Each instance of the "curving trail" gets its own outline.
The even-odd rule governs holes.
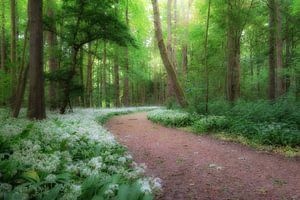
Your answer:
[[[119,142],[127,147],[132,154],[136,162],[141,163],[145,163],[148,167],[146,174],[153,176],[160,177],[163,182],[163,192],[156,199],[169,200],[194,199],[245,199],[253,200],[260,199],[264,200],[269,199],[300,199],[300,160],[284,158],[278,155],[267,153],[259,152],[244,146],[237,144],[215,140],[208,137],[198,136],[182,131],[170,128],[166,128],[148,121],[145,113],[138,113],[114,118],[109,121],[106,126],[116,137]]]

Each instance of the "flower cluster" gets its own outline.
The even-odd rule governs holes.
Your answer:
[[[113,198],[118,192],[120,184],[131,184],[135,182],[140,182],[140,191],[153,193],[159,188],[158,179],[144,177],[144,172],[145,166],[136,164],[123,146],[119,145],[116,141],[113,135],[101,126],[95,120],[96,117],[114,112],[134,111],[146,108],[124,108],[122,109],[75,109],[74,113],[64,115],[60,115],[56,113],[48,113],[48,119],[43,121],[35,122],[31,122],[23,117],[19,119],[13,119],[8,117],[6,110],[0,110],[0,200],[4,195],[21,199],[43,198],[57,193],[58,199],[76,199],[83,194],[82,185],[88,177],[94,176],[101,180],[108,180],[108,178],[116,176],[120,177],[117,181],[111,178],[112,182],[107,183],[102,189],[105,197]]]

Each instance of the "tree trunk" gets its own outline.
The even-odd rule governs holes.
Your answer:
[[[24,97],[26,86],[29,68],[29,65],[26,65],[26,67],[24,70],[25,64],[27,43],[28,27],[28,23],[27,25],[24,36],[24,43],[22,53],[22,57],[20,70],[18,80],[18,82],[16,94],[16,98],[14,104],[12,116],[16,118],[18,117],[22,104],[22,102]]]
[[[277,83],[278,91],[278,95],[280,96],[286,93],[286,85],[284,76],[283,63],[283,46],[282,27],[282,8],[280,0],[275,0],[275,4],[276,10],[275,8],[276,16],[276,46],[277,66],[277,75],[278,85]]]
[[[1,25],[0,23],[1,27],[1,56],[0,69],[5,69],[5,47],[6,49],[5,44],[5,4],[4,0],[1,0]]]
[[[208,36],[209,28],[210,16],[211,0],[209,0],[208,5],[208,10],[206,26],[205,43],[204,51],[205,61],[205,71],[206,87],[206,96],[205,100],[206,104],[205,108],[207,114],[208,112],[209,95],[209,76],[208,61],[208,57],[207,53],[208,49]]]
[[[268,97],[270,101],[275,100],[276,96],[276,72],[275,70],[277,66],[276,51],[276,9],[275,0],[269,0],[269,78]]]
[[[42,12],[43,8],[42,4],[43,4],[42,0],[29,0],[29,21],[30,43],[30,55],[29,78],[30,76],[29,101],[28,112],[27,114],[29,119],[33,119],[40,120],[46,118],[45,108],[44,91],[44,85],[43,62],[43,27],[42,18],[43,20]]]
[[[189,0],[185,15],[184,25],[185,29],[185,38],[183,42],[182,49],[182,66],[183,78],[186,79],[187,79],[188,67],[188,37],[187,39],[189,32],[188,32],[190,17],[189,18],[190,13],[190,9],[192,4],[192,0]]]
[[[115,105],[116,107],[120,107],[120,86],[119,81],[120,83],[119,78],[119,62],[118,51],[116,48],[115,52],[114,61],[114,88],[115,94],[114,92],[115,96]]]
[[[10,2],[11,20],[11,48],[10,57],[12,66],[11,70],[12,80],[12,94],[13,99],[14,99],[16,91],[15,83],[16,81],[17,72],[16,47],[17,38],[16,27],[16,2],[15,0],[11,0]]]
[[[158,43],[158,45],[163,62],[169,77],[171,80],[174,87],[174,91],[176,95],[179,104],[183,107],[187,107],[188,103],[185,97],[185,95],[182,89],[178,80],[177,75],[175,71],[174,66],[168,54],[166,47],[164,43],[162,31],[161,26],[159,10],[157,2],[157,0],[151,0],[152,2],[154,18],[154,22],[156,38]]]
[[[171,60],[172,63],[173,61],[173,57],[172,40],[172,0],[168,0],[167,7],[167,51],[169,56]],[[173,87],[175,87],[172,85],[172,81],[169,77],[168,80],[168,84],[167,82],[168,92],[168,97],[171,98],[174,96],[174,91]]]
[[[125,106],[129,106],[129,52],[128,47],[125,47],[125,60],[124,83],[123,100],[123,102]],[[125,18],[126,20],[126,25],[129,26],[129,17],[128,13],[129,11],[128,4],[128,0],[126,2]]]
[[[227,97],[228,101],[232,103],[236,101],[240,96],[240,48],[241,32],[242,32],[240,27],[236,27],[234,16],[233,17],[230,13],[228,16],[227,43],[227,76]],[[229,13],[233,12],[235,8],[233,7],[232,2],[228,2],[228,11]]]
[[[103,62],[102,69],[102,102],[104,99],[105,103],[105,107],[107,107],[106,103],[107,95],[108,95],[107,92],[107,45],[105,41],[103,49],[103,57],[102,64]]]
[[[93,83],[93,60],[91,52],[92,48],[92,44],[90,42],[88,45],[88,60],[87,69],[86,86],[86,105],[87,107],[91,107],[92,105],[92,101]]]
[[[49,56],[48,63],[49,67],[49,71],[50,73],[54,73],[58,68],[58,62],[56,54],[57,40],[56,36],[54,32],[56,32],[56,28],[55,23],[53,26],[54,30],[47,33],[47,39],[49,47],[48,48]],[[50,106],[50,110],[54,110],[58,107],[57,102],[57,92],[56,94],[57,89],[57,85],[55,81],[50,80],[49,91],[48,90]],[[54,18],[54,12],[52,7],[51,5],[48,9],[48,13],[47,14],[49,18]]]
[[[172,37],[173,42],[172,47],[172,59],[174,64],[174,68],[176,72],[178,67],[177,60],[177,55],[176,57],[177,53],[176,54],[177,50],[177,32],[176,34],[177,26],[177,0],[173,0],[174,5],[173,6],[174,10],[173,8],[173,22],[174,20],[173,29]]]

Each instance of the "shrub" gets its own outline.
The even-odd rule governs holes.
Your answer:
[[[229,120],[225,118],[227,117],[221,116],[206,116],[194,122],[193,126],[193,130],[200,133],[204,132],[219,131],[223,131],[228,129],[229,127]]]
[[[156,123],[159,123],[166,126],[177,127],[185,127],[191,125],[193,121],[193,117],[188,113],[182,111],[176,110],[171,110],[160,109],[156,110],[149,112],[147,116],[149,120],[150,120]]]

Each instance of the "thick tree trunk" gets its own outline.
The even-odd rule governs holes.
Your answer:
[[[177,75],[175,71],[174,66],[168,54],[166,47],[164,43],[161,26],[159,10],[157,0],[152,0],[154,18],[154,22],[156,38],[158,43],[158,45],[163,62],[169,77],[171,80],[174,87],[174,91],[176,95],[179,104],[183,107],[187,107],[188,103],[185,97],[185,95],[182,89],[178,80]]]
[[[58,62],[56,54],[57,40],[55,33],[56,29],[55,23],[53,26],[54,30],[47,33],[47,39],[49,47],[48,48],[49,57],[48,61],[49,69],[50,73],[54,73],[58,68]],[[54,81],[50,80],[49,91],[48,90],[50,106],[50,110],[54,110],[58,107],[57,96],[57,83]],[[47,14],[49,18],[54,18],[54,12],[51,6],[48,8],[48,12]]]
[[[115,104],[116,107],[120,107],[120,88],[119,67],[119,60],[118,51],[116,48],[115,52],[114,61],[114,83]]]
[[[276,71],[275,71],[277,66],[276,51],[276,5],[275,0],[271,0],[267,1],[269,2],[269,74],[268,99],[272,101],[273,100],[275,100],[276,96]]]
[[[123,102],[125,106],[129,106],[129,52],[128,47],[125,47],[125,60],[124,77],[124,85],[123,98]],[[129,11],[128,4],[128,0],[126,2],[125,18],[126,20],[126,25],[129,26],[129,17],[128,13]]]
[[[0,23],[1,27],[1,56],[0,69],[5,69],[5,50],[6,52],[5,47],[6,49],[5,44],[5,4],[4,0],[1,0],[1,25]]]
[[[227,97],[228,101],[232,103],[236,101],[240,96],[240,55],[241,31],[242,33],[241,27],[236,27],[235,23],[235,19],[234,16],[229,14],[228,16],[227,43],[227,93]],[[228,13],[235,12],[236,7],[232,4],[234,4],[234,2],[228,2]]]
[[[30,80],[28,113],[27,114],[29,119],[35,119],[40,120],[46,117],[45,109],[44,90],[44,85],[43,62],[43,22],[42,24],[43,15],[42,17],[43,4],[42,0],[29,0],[29,21],[30,43],[30,61],[29,74]]]
[[[204,51],[205,61],[205,71],[206,87],[206,95],[205,100],[206,104],[205,108],[207,114],[208,112],[209,95],[209,77],[208,60],[208,54],[207,56],[208,48],[208,34],[209,30],[210,16],[211,0],[209,0],[208,5],[208,10],[206,26],[205,43]]]

